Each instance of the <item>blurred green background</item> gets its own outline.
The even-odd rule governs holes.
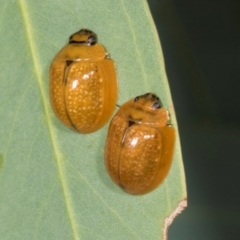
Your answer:
[[[161,39],[167,72],[179,126],[186,175],[188,194],[188,208],[178,217],[169,229],[169,240],[227,240],[240,239],[240,191],[239,187],[240,175],[240,158],[239,154],[240,146],[240,22],[240,0],[235,0],[148,0],[149,5]]]

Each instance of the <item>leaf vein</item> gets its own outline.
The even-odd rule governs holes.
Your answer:
[[[27,5],[24,0],[19,0],[19,3],[23,18],[26,30],[26,33],[29,45],[30,53],[32,57],[34,67],[36,74],[37,82],[39,86],[40,94],[42,97],[45,115],[47,120],[47,124],[49,129],[50,136],[53,147],[54,152],[56,159],[56,163],[59,176],[60,183],[63,191],[64,200],[65,200],[66,209],[69,219],[71,228],[73,232],[73,239],[80,239],[77,225],[71,201],[71,196],[67,184],[67,180],[65,174],[61,153],[59,147],[55,138],[54,133],[53,126],[48,105],[47,100],[46,94],[44,90],[44,86],[42,82],[42,75],[40,71],[40,65],[37,56],[37,51],[35,46],[33,37],[31,33],[32,28],[30,24],[30,20],[28,15],[29,11],[28,12]]]

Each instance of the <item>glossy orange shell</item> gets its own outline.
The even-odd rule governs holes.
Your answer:
[[[131,194],[144,194],[153,190],[164,180],[168,173],[172,162],[175,137],[175,129],[171,126],[166,124],[168,120],[168,113],[164,108],[157,111],[151,111],[146,114],[144,107],[140,106],[132,100],[131,100],[123,105],[113,118],[110,124],[105,149],[105,165],[109,174],[113,181],[125,191]],[[129,120],[129,116],[133,117],[138,115],[137,119],[148,119],[148,122],[138,120],[134,123]]]
[[[56,115],[60,120],[64,124],[70,128],[81,133],[88,133],[93,132],[101,128],[110,118],[114,110],[117,99],[117,82],[114,62],[108,56],[103,46],[99,44],[97,44],[90,46],[75,44],[68,44],[57,54],[52,63],[50,69],[50,98],[52,107]]]

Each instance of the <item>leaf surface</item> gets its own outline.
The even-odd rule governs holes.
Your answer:
[[[118,76],[119,92],[118,105],[134,97],[149,92],[155,92],[160,96],[164,106],[170,110],[173,125],[177,128],[173,106],[167,81],[162,53],[158,37],[146,1],[142,0],[131,1],[127,0],[114,1],[88,0],[53,1],[47,0],[36,1],[24,0],[0,0],[0,55],[2,59],[0,66],[0,194],[0,239],[110,239],[160,239],[163,234],[164,220],[176,207],[179,202],[186,197],[185,181],[179,139],[177,139],[173,164],[170,172],[163,184],[151,193],[141,196],[132,196],[125,193],[111,182],[105,170],[103,154],[108,125],[94,133],[85,135],[77,134],[61,124],[51,110],[48,92],[48,73],[50,64],[54,56],[67,42],[69,36],[82,28],[89,28],[98,34],[98,41],[104,45],[116,63]]]

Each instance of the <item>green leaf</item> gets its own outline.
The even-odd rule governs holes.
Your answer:
[[[69,36],[81,28],[89,28],[98,34],[99,42],[103,44],[116,62],[119,86],[119,105],[138,95],[153,91],[160,96],[164,105],[170,111],[173,125],[177,128],[174,111],[165,71],[163,57],[155,27],[145,0],[121,0],[117,1],[87,0],[54,1],[46,0],[37,1],[23,0],[0,0],[0,54],[1,58],[0,69],[0,202],[0,233],[1,239],[102,239],[162,239],[165,218],[169,216],[186,196],[185,181],[179,139],[177,139],[173,164],[170,172],[163,184],[151,193],[141,196],[134,196],[127,194],[113,184],[105,170],[103,156],[108,124],[97,132],[85,135],[77,134],[61,124],[51,110],[48,92],[48,76],[49,66],[54,56],[67,42]]]

